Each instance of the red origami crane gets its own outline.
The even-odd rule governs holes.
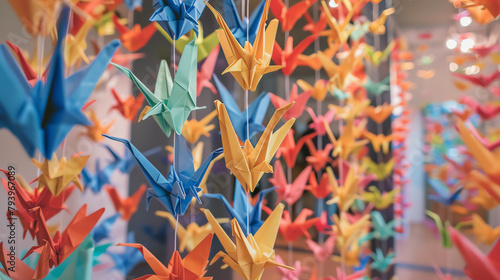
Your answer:
[[[135,121],[137,116],[138,111],[140,110],[144,102],[145,98],[143,94],[139,94],[135,99],[132,95],[126,99],[122,99],[115,89],[111,87],[111,92],[117,103],[109,109],[110,111],[114,109],[120,112],[122,116],[131,121]]]
[[[126,198],[122,198],[118,192],[114,187],[107,186],[106,189],[112,201],[116,211],[120,213],[123,220],[128,221],[135,212],[137,211],[138,205],[143,195],[147,188],[145,184],[142,184],[138,190],[131,196]]]
[[[113,14],[112,20],[117,30],[120,34],[120,40],[125,48],[127,48],[130,52],[134,52],[144,47],[157,30],[157,29],[154,23],[151,23],[142,30],[139,24],[134,25],[131,30],[126,26],[120,23],[118,17]]]
[[[317,0],[303,0],[288,8],[285,5],[282,0],[272,0],[270,8],[273,14],[279,21],[281,25],[283,31],[291,31],[295,24],[308,10]]]
[[[317,36],[313,34],[307,37],[303,40],[294,48],[293,45],[293,37],[289,36],[287,40],[283,49],[279,46],[278,42],[275,42],[272,54],[272,59],[276,65],[283,65],[285,66],[281,69],[284,75],[287,76],[291,75],[297,66],[301,65],[298,58],[317,37]]]
[[[312,210],[305,208],[301,210],[301,211],[295,220],[292,223],[291,217],[289,211],[284,210],[281,220],[280,219],[279,231],[283,236],[287,242],[294,242],[297,240],[303,235],[310,239],[312,239],[308,231],[309,228],[315,225],[315,223],[320,219],[317,217],[307,220],[307,218],[315,213]],[[264,205],[262,209],[267,213],[271,215],[272,210]]]
[[[307,140],[312,139],[318,134],[314,133],[304,136],[296,143],[294,139],[294,133],[293,129],[290,129],[284,139],[281,145],[278,149],[276,154],[276,158],[283,157],[288,167],[293,168],[295,165],[297,157],[300,151]]]

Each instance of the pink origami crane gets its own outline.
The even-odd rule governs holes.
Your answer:
[[[313,123],[309,124],[309,128],[314,129],[317,134],[321,136],[322,136],[326,134],[325,123],[330,124],[333,120],[335,113],[334,109],[330,109],[325,115],[321,115],[317,116],[316,115],[311,107],[306,107],[306,109],[310,115],[312,119]]]
[[[269,181],[273,185],[278,187],[276,191],[278,195],[277,203],[283,200],[289,205],[293,205],[302,195],[307,185],[307,181],[312,170],[311,166],[306,167],[295,179],[292,183],[287,183],[287,179],[284,173],[281,162],[278,160],[275,162],[273,178],[270,178]]]
[[[290,93],[289,99],[286,100],[276,95],[271,93],[269,94],[271,102],[276,109],[280,108],[292,102],[296,102],[283,116],[284,120],[289,120],[293,118],[297,118],[301,116],[311,95],[312,90],[308,90],[298,95],[298,89],[297,84],[294,84]]]

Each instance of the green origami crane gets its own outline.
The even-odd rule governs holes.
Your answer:
[[[206,58],[211,52],[219,43],[218,37],[215,31],[206,37],[203,37],[203,29],[201,23],[202,22],[198,22],[198,37],[196,37],[196,32],[193,30],[184,35],[178,39],[175,43],[175,49],[181,54],[182,54],[186,45],[194,40],[197,45],[198,45],[197,60],[199,62]],[[173,45],[173,40],[163,28],[159,28],[160,33]]]
[[[168,138],[173,130],[180,135],[185,122],[191,111],[206,108],[204,107],[196,107],[196,98],[197,63],[196,58],[197,46],[194,39],[184,47],[184,51],[181,57],[175,77],[173,81],[166,61],[162,59],[156,81],[155,89],[153,94],[129,69],[112,63],[116,67],[130,78],[144,95],[147,101],[152,108],[145,114],[143,119],[153,116]]]
[[[390,90],[390,85],[389,87],[390,80],[390,76],[388,76],[379,82],[375,82],[368,77],[367,78],[363,86],[370,94],[375,95],[380,95],[385,92]]]
[[[443,223],[440,217],[435,213],[431,211],[427,210],[426,211],[426,215],[433,219],[437,226],[437,228],[441,236],[442,246],[445,248],[451,248],[453,247],[453,243],[451,241],[450,234],[448,229],[450,224],[447,220],[443,225]]]

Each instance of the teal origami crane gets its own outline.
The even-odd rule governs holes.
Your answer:
[[[387,76],[386,78],[379,82],[375,82],[368,77],[366,79],[365,83],[362,85],[370,94],[375,95],[380,95],[385,92],[390,90],[390,85],[389,87],[390,80],[390,76]]]
[[[245,233],[255,234],[264,222],[261,220],[262,208],[262,203],[266,194],[270,193],[276,189],[276,187],[269,188],[261,191],[258,195],[259,196],[257,201],[253,207],[248,198],[246,193],[238,180],[235,180],[234,201],[233,205],[221,194],[204,194],[204,197],[209,198],[217,198],[223,203],[231,218],[237,220],[243,231]],[[247,223],[249,226],[249,231],[247,231]],[[249,214],[247,217],[247,210]],[[249,220],[246,220],[248,216]]]
[[[105,135],[104,136],[115,141],[121,142],[130,150],[137,161],[143,173],[152,187],[152,189],[148,189],[147,204],[148,209],[152,198],[156,197],[174,216],[179,215],[183,215],[194,197],[201,203],[198,193],[201,191],[200,185],[211,162],[223,152],[222,147],[211,153],[205,161],[200,166],[196,171],[194,167],[192,155],[183,136],[175,134],[175,138],[174,163],[171,167],[168,178],[165,178],[147,158],[133,145],[128,140]]]
[[[372,211],[371,214],[372,224],[373,230],[367,234],[359,240],[359,244],[363,243],[374,238],[378,240],[386,240],[395,235],[395,231],[394,229],[396,225],[396,220],[394,219],[387,223],[385,221],[382,215],[379,211]]]
[[[149,20],[156,22],[167,32],[169,36],[175,40],[177,40],[188,32],[194,30],[198,35],[198,22],[197,22],[206,6],[204,0],[153,0],[153,7],[155,11]]]
[[[373,260],[371,264],[371,268],[377,270],[381,272],[385,272],[391,264],[392,260],[396,256],[394,252],[391,252],[384,256],[383,252],[380,248],[376,248],[376,252],[375,253],[371,253],[370,255]]]
[[[231,94],[215,75],[212,75],[219,93],[228,113],[228,115],[239,139],[244,142],[248,139],[252,139],[256,134],[265,130],[265,128],[262,124],[263,121],[270,103],[270,97],[268,93],[263,92],[250,104],[248,108],[241,112],[236,102]],[[247,109],[248,111],[248,123],[247,120]],[[248,130],[249,135],[246,134]]]
[[[110,255],[113,260],[115,264],[114,269],[120,271],[124,276],[128,275],[131,270],[138,264],[144,262],[144,259],[140,251],[135,248],[131,247],[125,247],[124,251],[120,253],[109,252],[108,255]],[[135,237],[134,232],[129,232],[127,235],[126,243],[135,243]]]
[[[63,48],[68,27],[69,7],[64,7],[61,12],[58,28],[58,40],[49,63],[48,74],[45,81],[39,80],[32,86],[17,63],[15,59],[5,45],[0,45],[0,82],[1,86],[0,95],[0,128],[7,128],[18,138],[29,156],[34,157],[35,151],[39,150],[45,158],[50,159],[74,125],[89,125],[89,119],[80,111],[90,95],[115,52],[120,45],[119,41],[114,40],[101,51],[92,63],[80,69],[69,77],[65,76],[66,71]]]
[[[178,134],[181,134],[183,126],[191,111],[206,108],[204,107],[196,107],[196,102],[197,98],[196,94],[197,60],[197,46],[194,40],[187,44],[181,57],[175,77],[173,81],[166,61],[162,59],[156,81],[154,93],[149,90],[129,69],[112,63],[116,67],[130,78],[144,95],[146,100],[151,108],[145,115],[143,119],[153,116],[167,137],[170,136],[172,129]]]
[[[230,29],[232,33],[241,46],[244,46],[246,41],[250,42],[252,45],[255,40],[258,31],[258,27],[262,16],[264,11],[266,0],[261,0],[259,4],[256,6],[249,19],[245,17],[241,18],[239,14],[234,0],[223,0],[224,13],[223,13],[226,23]]]

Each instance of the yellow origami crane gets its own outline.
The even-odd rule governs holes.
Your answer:
[[[388,117],[392,115],[393,110],[395,107],[394,105],[390,105],[386,103],[382,104],[384,105],[374,106],[368,106],[364,111],[365,114],[371,119],[377,123],[381,123],[385,121]]]
[[[365,234],[367,229],[369,229],[371,223],[369,214],[364,215],[356,221],[352,223],[349,220],[345,212],[340,212],[340,218],[337,214],[333,215],[334,224],[333,229],[334,234],[337,236],[336,243],[340,251],[347,251],[350,245],[352,245],[354,241],[357,241],[361,236]]]
[[[54,196],[58,196],[70,183],[74,183],[83,193],[83,187],[78,177],[78,176],[84,167],[90,155],[80,156],[75,155],[68,160],[63,156],[59,162],[55,152],[50,160],[45,159],[42,163],[33,158],[32,161],[36,167],[40,169],[43,173],[37,178],[39,185],[37,186],[41,189],[47,187]]]
[[[246,192],[253,192],[258,182],[264,173],[273,173],[273,168],[269,163],[273,157],[295,120],[294,118],[287,121],[283,126],[273,133],[273,130],[287,110],[293,106],[294,102],[284,106],[276,110],[254,149],[253,146],[249,140],[245,141],[243,149],[240,145],[240,141],[233,127],[225,107],[226,106],[216,99],[215,104],[219,120],[226,167],[231,171],[241,184]]]
[[[261,279],[264,269],[279,266],[287,269],[294,270],[294,268],[281,264],[275,261],[275,257],[274,246],[284,205],[280,203],[257,231],[255,235],[250,234],[246,236],[235,218],[231,222],[233,235],[236,240],[236,245],[230,238],[216,220],[210,211],[206,209],[202,209],[220,241],[226,252],[218,252],[211,262],[211,265],[220,258],[223,258],[223,262],[230,267],[246,280],[257,280]]]
[[[182,130],[182,134],[188,143],[196,143],[202,135],[207,137],[211,136],[209,132],[215,128],[215,125],[213,124],[208,125],[217,114],[216,109],[199,121],[195,119],[187,120],[184,124]]]
[[[400,188],[396,188],[392,190],[389,192],[385,192],[382,194],[379,189],[375,186],[371,186],[369,187],[368,188],[369,192],[362,192],[361,195],[362,196],[364,201],[366,202],[373,203],[374,207],[379,210],[381,210],[385,209],[394,203],[394,199],[396,195],[400,192]]]
[[[385,34],[386,31],[385,24],[387,17],[395,12],[395,8],[392,7],[383,11],[379,18],[370,23],[368,28],[370,33],[374,34],[379,35]]]
[[[43,37],[55,31],[55,25],[57,18],[55,14],[61,5],[62,1],[56,0],[9,0],[10,4],[28,33],[33,36],[40,35]]]
[[[327,201],[327,204],[337,204],[339,210],[343,212],[347,211],[357,197],[359,178],[356,173],[357,168],[353,165],[349,170],[347,175],[342,186],[339,185],[331,167],[327,167],[327,172],[329,181],[331,186],[332,186],[333,198]]]
[[[372,145],[375,152],[378,153],[382,150],[383,154],[387,154],[389,151],[389,149],[391,142],[394,138],[392,134],[390,135],[378,134],[376,135],[368,131],[364,131],[363,134],[366,138],[368,138]]]
[[[301,79],[297,80],[297,85],[304,91],[312,90],[311,91],[311,97],[318,101],[323,101],[325,98],[328,91],[327,86],[326,88],[327,81],[325,80],[320,79],[315,81],[314,86],[313,86]]]
[[[473,230],[472,228],[473,233],[476,237],[477,242],[483,243],[487,245],[491,245],[496,241],[497,241],[500,236],[500,226],[495,228],[493,228],[487,223],[476,213],[475,212],[472,216],[471,225],[472,223]]]
[[[166,211],[156,211],[155,214],[168,220],[172,226],[177,228],[177,235],[179,239],[179,252],[183,252],[186,250],[190,252],[207,236],[213,231],[212,227],[210,223],[200,226],[195,222],[190,223],[185,229],[180,223],[177,223],[176,218],[170,213]],[[216,219],[217,223],[228,223],[230,219],[226,218]]]
[[[71,67],[75,65],[81,58],[88,64],[91,62],[85,53],[87,46],[86,38],[89,31],[93,26],[93,21],[91,18],[87,18],[81,27],[75,35],[68,34],[66,41],[66,45],[64,50],[65,60],[67,66]]]
[[[322,52],[318,52],[318,55],[321,60],[323,67],[329,78],[328,83],[328,88],[331,93],[336,89],[340,90],[344,90],[345,85],[349,79],[355,79],[351,73],[355,65],[361,61],[362,57],[356,57],[356,52],[360,43],[355,43],[351,48],[348,53],[345,59],[338,65],[330,59]]]
[[[87,131],[86,134],[92,141],[97,142],[101,142],[104,138],[105,137],[101,134],[108,134],[109,131],[114,124],[116,120],[112,120],[111,122],[106,125],[103,125],[99,119],[97,117],[94,111],[90,111],[89,117],[92,123],[92,125],[88,126],[86,126]]]
[[[383,180],[391,174],[394,167],[394,158],[392,158],[388,161],[384,163],[376,163],[372,161],[369,157],[364,157],[362,161],[362,166],[366,169],[369,174],[372,174],[376,176],[378,180]]]
[[[342,250],[340,250],[340,256],[335,256],[337,255],[332,256],[332,260],[339,263],[344,263],[349,266],[359,266],[360,262],[359,260],[359,256],[361,252],[361,248],[358,244],[358,239],[355,239],[350,242],[351,244]]]
[[[500,203],[491,196],[487,191],[482,188],[479,188],[476,196],[469,199],[471,203],[476,204],[474,205],[479,205],[483,208],[487,210],[490,210],[498,206]]]
[[[322,1],[321,3],[326,16],[327,23],[330,28],[331,29],[320,32],[320,35],[324,36],[328,36],[328,42],[341,45],[346,44],[349,37],[354,30],[354,27],[350,23],[351,19],[354,14],[354,10],[351,4],[350,0],[342,0],[342,3],[344,3],[346,8],[347,8],[348,12],[342,23],[339,23],[335,17],[330,13],[330,9],[325,1]],[[356,4],[356,9],[359,4],[364,1],[359,1]]]
[[[243,49],[230,30],[220,13],[215,10],[211,5],[205,2],[216,18],[219,25],[222,29],[217,30],[217,34],[222,48],[229,66],[224,70],[223,74],[230,72],[244,90],[248,90],[255,91],[256,88],[263,75],[281,69],[283,65],[270,65],[273,48],[277,29],[279,22],[276,18],[272,20],[267,28],[264,27],[267,19],[271,0],[266,0],[266,2],[255,40],[252,46],[251,42],[246,41]]]

